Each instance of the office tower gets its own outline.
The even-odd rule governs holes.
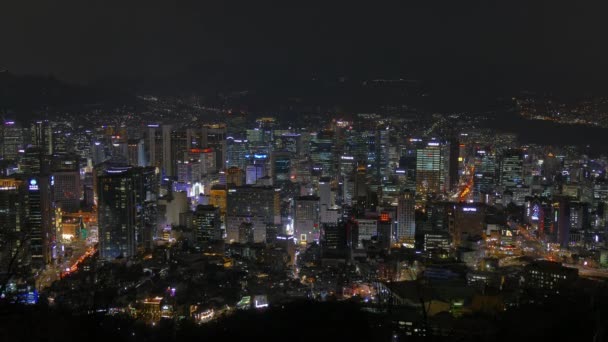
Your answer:
[[[441,183],[440,190],[445,193],[450,191],[458,185],[459,178],[458,175],[458,156],[459,152],[458,143],[454,141],[451,141],[441,145],[441,172],[440,181]]]
[[[174,191],[158,200],[157,208],[159,216],[159,221],[158,223],[160,227],[169,226],[177,226],[181,224],[180,220],[180,216],[185,213],[190,211],[189,208],[189,200],[186,192],[179,191]]]
[[[393,242],[393,221],[390,217],[390,214],[386,212],[381,212],[380,216],[378,220],[377,229],[377,240],[379,247],[385,250],[389,250]]]
[[[546,178],[550,181],[552,181],[558,172],[561,171],[562,165],[562,161],[558,158],[552,153],[548,153],[543,161],[541,175]]]
[[[149,124],[145,132],[144,137],[144,145],[146,165],[147,166],[162,168],[162,142],[163,138],[162,133],[158,124]]]
[[[202,243],[212,241],[217,241],[222,239],[221,220],[220,212],[219,208],[212,205],[198,205],[193,215],[193,228],[196,243]]]
[[[366,167],[362,165],[357,168],[354,179],[355,186],[354,193],[355,197],[354,198],[357,202],[362,198],[367,197],[368,191],[368,183]]]
[[[60,124],[53,124],[52,127],[52,151],[53,155],[58,155],[65,154],[69,152],[73,151],[73,147],[71,144],[71,139],[69,139],[69,134],[65,130],[70,128]]]
[[[525,287],[536,290],[557,294],[572,286],[579,276],[579,270],[575,268],[564,267],[561,263],[542,260],[537,260],[527,265],[524,269],[524,273],[523,275]]]
[[[408,147],[403,147],[400,152],[401,154],[399,162],[399,169],[403,170],[403,174],[405,177],[403,184],[403,188],[412,191],[416,191],[416,174],[417,150],[413,145]]]
[[[40,148],[43,154],[48,155],[53,155],[53,147],[52,130],[51,123],[45,120],[43,121],[38,121],[32,124],[30,129],[31,133],[31,143],[32,147]]]
[[[227,196],[227,216],[238,216],[261,217],[265,223],[276,224],[280,224],[280,209],[279,194],[273,187],[264,187],[242,186],[242,187],[229,188]]]
[[[227,198],[228,190],[226,185],[221,185],[217,184],[212,186],[209,192],[209,204],[216,206],[220,208],[220,213],[223,218],[225,217],[227,209]]]
[[[569,215],[570,213],[570,198],[561,196],[559,197],[555,197],[556,204],[554,204],[554,219],[557,226],[557,243],[559,243],[562,248],[568,247],[570,239],[570,225],[571,223]]]
[[[412,245],[415,239],[416,228],[415,217],[415,199],[413,193],[409,191],[405,191],[402,195],[399,196],[398,200],[397,223],[396,240],[401,243],[408,243]]]
[[[293,133],[285,133],[275,138],[275,147],[277,151],[285,151],[291,153],[292,156],[297,157],[302,156],[302,138],[301,134]]]
[[[67,158],[60,159],[55,159],[53,165],[52,180],[53,178],[53,195],[54,201],[57,207],[61,208],[62,211],[70,213],[77,212],[80,210],[80,201],[82,196],[83,188],[81,184],[80,171],[77,159]]]
[[[248,165],[246,168],[246,184],[250,185],[255,184],[256,184],[257,180],[263,177],[264,177],[264,166],[260,164],[256,164],[252,165]]]
[[[253,243],[254,237],[254,233],[253,224],[250,222],[241,222],[238,228],[238,237],[237,241],[242,244]]]
[[[434,253],[444,252],[450,250],[450,237],[448,231],[440,231],[434,230],[430,231],[424,232],[423,243],[423,250],[428,253],[428,255],[432,257]]]
[[[248,140],[239,139],[235,139],[232,137],[228,137],[227,142],[226,149],[227,147],[226,156],[226,167],[237,167],[243,169],[247,166],[248,162],[248,158],[250,154]]]
[[[342,204],[348,206],[352,206],[355,195],[355,182],[353,177],[346,177],[343,182],[342,187],[342,194],[341,201],[342,199]]]
[[[521,150],[515,150],[511,149],[506,151],[503,155],[500,164],[500,185],[501,185],[507,188],[511,187],[515,187],[523,183],[523,154]]]
[[[246,137],[248,141],[252,144],[256,145],[257,144],[262,144],[264,141],[264,132],[258,128],[254,128],[256,129],[247,129],[246,132]]]
[[[39,175],[27,177],[27,198],[26,217],[29,234],[30,254],[33,268],[41,268],[52,261],[52,253],[56,239],[54,227],[54,212],[52,203],[51,184],[50,177]]]
[[[311,149],[310,154],[313,165],[313,170],[322,175],[332,176],[332,172],[334,145],[333,139],[334,135],[332,131],[324,130],[315,135],[311,141]]]
[[[144,141],[143,139],[129,139],[127,145],[128,150],[127,155],[128,164],[132,166],[146,166],[145,150]]]
[[[349,256],[349,252],[357,243],[358,238],[357,225],[354,221],[349,220],[347,221],[341,221],[334,223],[326,223],[322,224],[322,236],[323,258],[345,258]]]
[[[363,248],[364,246],[364,241],[366,241],[365,243],[369,243],[373,237],[377,236],[378,232],[378,219],[357,219],[358,231],[358,239],[357,248]]]
[[[52,159],[50,155],[46,155],[42,149],[37,147],[28,147],[25,152],[19,163],[19,173],[26,174],[49,174],[51,167],[51,159]]]
[[[0,145],[0,159],[7,160],[17,160],[20,150],[24,149],[24,135],[22,127],[14,121],[5,121],[1,127],[0,125],[0,141],[2,142]]]
[[[294,232],[294,234],[299,243],[311,243],[319,240],[319,197],[313,196],[302,196],[295,199]]]
[[[291,181],[290,180],[291,168],[291,154],[288,152],[273,152],[271,155],[271,170],[272,174],[273,184],[279,184]]]
[[[97,184],[99,240],[100,258],[107,260],[111,260],[120,256],[128,258],[134,256],[139,248],[150,249],[152,240],[152,234],[156,228],[156,202],[158,194],[158,175],[155,168],[149,167],[125,167],[109,167],[104,170],[98,170]]]
[[[176,177],[177,175],[177,161],[185,157],[186,154],[192,149],[194,130],[190,129],[175,129],[170,132],[171,139],[171,143],[170,150],[172,160],[171,164],[172,172],[171,176]]]
[[[202,169],[203,169],[202,164],[199,160],[191,160],[177,161],[177,178],[178,182],[188,184],[192,184],[196,182],[200,182],[202,178],[203,174]]]
[[[482,235],[486,227],[485,221],[486,217],[486,206],[482,204],[475,204],[459,203],[451,205],[449,216],[451,216],[449,223],[449,228],[455,247],[460,247],[464,241],[470,238],[480,238]]]
[[[174,169],[173,165],[174,163],[173,144],[173,133],[171,125],[162,125],[162,161],[161,166],[162,174],[167,177],[171,177],[174,176]]]
[[[18,266],[29,262],[29,252],[28,243],[26,239],[28,232],[28,225],[26,219],[27,195],[27,184],[25,180],[14,178],[0,178],[0,269],[5,273],[13,256],[17,253],[16,262]]]
[[[319,181],[319,205],[322,210],[324,206],[327,209],[333,207],[333,202],[331,188],[331,177],[322,177]]]
[[[496,164],[494,155],[489,153],[484,150],[477,150],[475,156],[475,172],[473,180],[473,200],[477,202],[485,202],[484,198],[494,191],[496,183]]]
[[[202,126],[201,143],[202,148],[212,148],[216,153],[216,161],[215,165],[218,170],[225,169],[226,165],[227,140],[227,129],[225,124],[206,124]]]
[[[228,184],[232,184],[237,187],[244,186],[245,174],[243,170],[237,167],[231,167],[226,170],[226,183]]]
[[[441,190],[441,177],[442,173],[441,152],[441,148],[439,142],[429,142],[426,147],[417,149],[416,160],[416,194],[421,196],[423,200],[426,199],[427,195],[438,194]]]
[[[386,179],[388,174],[390,141],[390,136],[391,130],[387,127],[379,127],[381,128],[376,130],[375,142],[374,146],[375,150],[375,158],[373,163],[374,167],[374,173],[375,179],[379,180]]]

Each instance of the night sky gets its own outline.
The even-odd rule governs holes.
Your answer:
[[[474,82],[491,80],[518,87],[558,87],[564,89],[601,90],[608,79],[607,5],[582,1],[502,1],[499,6],[492,1],[402,1],[383,4],[374,1],[360,2],[337,2],[285,1],[273,3],[254,1],[196,1],[20,0],[3,2],[0,6],[0,69],[29,74],[52,74],[61,79],[85,83],[113,77],[140,78],[176,75],[201,66],[218,65],[223,68],[234,66],[256,68],[264,70],[323,71],[370,76],[422,78],[447,82]]]

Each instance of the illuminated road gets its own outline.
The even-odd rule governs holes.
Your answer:
[[[463,176],[466,180],[464,182],[461,186],[461,188],[455,196],[452,196],[457,198],[459,202],[465,202],[468,200],[472,193],[471,191],[473,186],[474,178],[475,167],[476,166],[472,165],[468,167]]]
[[[528,231],[525,226],[512,224],[512,227],[516,227],[522,237],[523,236],[528,242],[533,242],[535,246],[535,250],[543,259],[553,261],[557,260],[556,256],[556,252],[549,252],[544,249],[544,244],[536,237]],[[591,268],[587,266],[580,265],[574,264],[570,264],[562,263],[564,267],[576,268],[579,272],[579,276],[583,277],[598,278],[608,278],[608,269]]]
[[[75,271],[80,263],[86,258],[92,255],[95,251],[93,247],[86,247],[85,242],[81,241],[75,241],[68,246],[73,248],[73,254],[68,258],[56,265],[48,265],[46,269],[42,271],[40,275],[36,279],[36,286],[39,291],[48,287],[55,281],[59,280],[62,274],[69,273]]]

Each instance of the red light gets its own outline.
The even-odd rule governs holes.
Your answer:
[[[194,149],[190,149],[190,153],[209,153],[213,151],[212,148],[198,149],[200,148],[192,148]]]
[[[383,222],[390,222],[390,218],[388,213],[381,213],[380,217],[380,221]]]

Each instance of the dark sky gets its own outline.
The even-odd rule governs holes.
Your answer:
[[[322,68],[329,70],[438,79],[503,79],[507,83],[523,87],[536,84],[559,85],[574,88],[598,88],[608,81],[608,33],[607,6],[585,1],[491,1],[435,1],[429,0],[384,2],[300,1],[277,1],[273,4],[251,0],[246,1],[112,0],[20,0],[0,2],[0,67],[19,73],[53,74],[62,79],[79,82],[89,82],[108,77],[138,77],[163,76],[186,72],[198,66],[221,62],[224,68],[230,65],[271,68],[275,65],[296,70]]]

